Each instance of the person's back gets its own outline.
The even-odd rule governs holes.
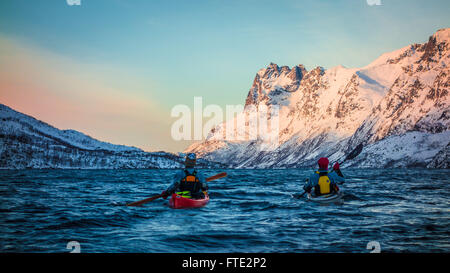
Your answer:
[[[345,179],[342,173],[339,168],[339,164],[337,162],[333,167],[335,173],[328,171],[328,166],[329,162],[327,158],[322,158],[318,160],[319,168],[315,173],[310,176],[308,182],[304,187],[305,192],[310,193],[314,187],[314,192],[316,196],[333,193],[337,192],[339,189],[337,185],[339,183],[344,183]]]
[[[186,197],[197,199],[196,198],[204,198],[204,191],[206,191],[206,183],[204,178],[202,174],[198,172],[195,168],[187,168],[181,171],[175,176],[175,181],[179,181],[179,184],[176,190],[176,193]]]
[[[188,198],[199,199],[204,197],[208,188],[204,176],[195,169],[196,158],[195,154],[191,154],[186,155],[185,169],[181,170],[176,174],[174,178],[174,182],[163,193],[163,197],[166,198],[171,194],[175,193]]]

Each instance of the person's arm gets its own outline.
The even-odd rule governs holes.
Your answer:
[[[198,176],[199,181],[201,184],[201,189],[202,191],[206,191],[208,190],[208,186],[205,178],[203,174],[199,173],[198,172],[197,178]]]
[[[174,182],[162,193],[163,197],[163,198],[167,198],[168,196],[173,194],[179,186],[182,178],[182,176],[181,172],[180,172],[176,174],[174,178]]]
[[[305,192],[310,193],[313,186],[312,183],[313,179],[314,181],[314,177],[312,174],[307,181],[307,182],[303,188]]]
[[[166,190],[166,193],[170,195],[174,193],[176,189],[179,185],[180,182],[178,181],[173,182]]]
[[[333,167],[335,174],[333,174],[333,178],[335,182],[335,183],[340,184],[338,183],[343,184],[345,182],[345,178],[340,169],[339,163],[335,163]]]

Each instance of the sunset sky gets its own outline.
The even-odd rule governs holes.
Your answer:
[[[180,153],[190,142],[175,142],[170,135],[170,128],[175,119],[170,116],[171,109],[178,104],[193,105],[193,96],[202,96],[204,104],[217,104],[225,108],[226,104],[243,104],[256,72],[271,62],[289,66],[304,64],[308,70],[318,66],[329,68],[340,64],[349,67],[360,67],[368,64],[384,52],[392,51],[412,43],[421,43],[440,28],[450,27],[450,1],[381,0],[382,5],[368,5],[366,0],[288,1],[241,0],[237,1],[207,0],[203,1],[97,0],[81,0],[81,6],[70,6],[63,0],[30,1],[26,0],[1,0],[0,5],[0,102],[16,110],[33,116],[61,129],[75,129],[98,139],[118,144],[137,146],[147,151],[163,150]]]

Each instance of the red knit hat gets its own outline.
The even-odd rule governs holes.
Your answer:
[[[318,161],[319,169],[326,170],[328,170],[329,161],[328,158],[324,157],[320,158]]]

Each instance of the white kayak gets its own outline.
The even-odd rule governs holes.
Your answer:
[[[323,204],[339,203],[343,203],[343,199],[344,193],[341,189],[338,193],[329,194],[325,195],[317,196],[317,197],[310,194],[308,194],[307,199],[310,201]]]

